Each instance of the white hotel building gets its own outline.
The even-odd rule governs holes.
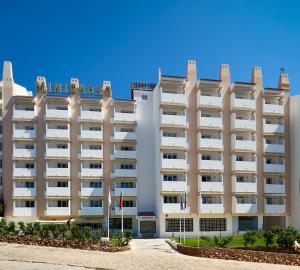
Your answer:
[[[300,228],[299,214],[292,210],[296,201],[300,203],[299,186],[300,168],[290,168],[290,160],[294,161],[293,138],[300,127],[300,123],[295,127],[290,128],[290,112],[289,79],[285,72],[280,73],[278,88],[263,88],[261,67],[253,67],[251,82],[231,82],[229,66],[222,64],[219,80],[197,79],[196,61],[188,61],[186,77],[160,75],[156,84],[131,83],[131,100],[113,99],[110,81],[104,81],[102,87],[82,86],[77,78],[72,78],[69,84],[51,84],[43,77],[37,77],[35,95],[14,82],[11,62],[4,62],[3,79],[0,83],[2,114],[1,145],[3,192],[5,218],[18,221],[65,222],[70,219],[75,224],[91,224],[95,227],[107,227],[107,215],[110,210],[110,226],[111,230],[120,228],[120,211],[118,207],[119,194],[123,191],[124,223],[126,229],[132,229],[137,236],[149,236],[166,237],[179,232],[180,217],[185,218],[186,236],[231,234],[250,229],[262,229],[277,225],[282,226],[293,225]],[[186,193],[188,206],[184,212],[180,210],[180,196]],[[112,205],[108,211],[108,194],[109,188],[113,199]],[[294,185],[294,190],[291,198],[291,190]]]

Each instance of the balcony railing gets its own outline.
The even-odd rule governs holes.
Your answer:
[[[212,128],[221,129],[223,128],[223,124],[222,119],[221,117],[205,117],[202,116],[198,117],[198,128]]]
[[[103,196],[103,188],[101,187],[102,188],[98,187],[100,188],[92,187],[87,187],[81,186],[80,196],[84,197],[97,196]]]
[[[257,191],[257,183],[255,182],[237,182],[235,177],[233,177],[232,180],[232,191],[238,193],[256,193]]]
[[[134,132],[125,132],[115,131],[114,135],[114,139],[117,140],[136,140],[136,133]]]
[[[168,115],[162,114],[161,117],[161,124],[164,125],[168,125],[183,126],[187,126],[187,120],[185,115]]]
[[[123,122],[132,122],[136,121],[136,114],[134,113],[127,113],[115,112],[114,115],[114,121]]]
[[[102,215],[104,214],[103,207],[83,207],[78,211],[78,215],[81,216],[97,216]]]
[[[284,114],[284,107],[283,105],[273,104],[265,104],[264,103],[263,108],[264,113],[277,114]]]
[[[69,117],[69,112],[70,111],[66,110],[50,109],[46,107],[46,118],[61,119],[68,119]]]
[[[68,187],[51,187],[47,186],[45,192],[45,196],[50,197],[68,197],[72,194],[71,193],[70,183]]]
[[[125,178],[135,177],[133,178],[137,177],[137,173],[136,169],[114,169],[114,172],[112,173],[112,177],[127,177]]]
[[[282,124],[268,124],[264,123],[264,132],[267,133],[284,133],[284,125]]]
[[[285,171],[285,165],[283,164],[266,164],[265,162],[264,167],[264,172],[277,173],[284,173]]]
[[[223,148],[223,140],[221,139],[211,139],[201,138],[199,135],[198,138],[198,146],[199,144],[200,148],[211,149],[215,149],[222,150]]]
[[[188,192],[188,188],[187,181],[162,181],[162,191],[167,192]]]
[[[222,106],[222,98],[217,96],[207,96],[199,95],[198,93],[197,98],[197,104],[199,108],[199,106],[208,107],[217,107],[221,108]]]
[[[126,159],[136,159],[137,155],[136,151],[135,150],[131,151],[115,150],[113,154],[114,159],[115,158]]]
[[[188,166],[187,161],[186,159],[166,159],[162,158],[162,163],[161,168],[164,169],[170,169],[187,170]]]
[[[161,136],[161,146],[170,147],[176,147],[187,148],[188,146],[187,141],[185,137],[167,137]]]
[[[203,170],[210,170],[223,171],[224,167],[223,164],[223,160],[201,160],[199,157],[198,159],[198,169]]]
[[[264,208],[264,212],[268,214],[284,214],[286,211],[286,205],[284,204],[268,204],[265,202]]]
[[[137,207],[123,207],[123,211],[123,215],[134,216],[138,215],[137,214]],[[122,214],[122,210],[120,209],[118,208],[120,207],[115,207],[115,208],[112,212],[113,215],[120,215]]]
[[[284,194],[285,192],[285,185],[283,184],[269,184],[265,183],[264,186],[264,193],[274,194],[279,193],[280,193]]]
[[[102,159],[103,157],[103,150],[101,149],[83,149],[82,147],[81,152],[81,158],[87,158]]]
[[[232,170],[235,171],[257,171],[257,165],[256,161],[237,161],[233,159],[232,166]]]
[[[70,168],[58,168],[46,167],[46,177],[70,177]]]
[[[32,158],[36,157],[36,150],[34,149],[28,149],[14,148],[13,152],[13,156],[15,157],[26,158]]]
[[[256,141],[248,140],[232,140],[232,149],[237,150],[256,151]]]
[[[256,106],[256,101],[253,99],[246,99],[232,98],[232,108],[235,109],[240,109],[255,110]]]
[[[183,210],[181,210],[180,203],[162,203],[162,212],[167,214],[178,213],[183,213]],[[189,213],[191,208],[187,207],[184,212],[187,213]]]
[[[256,130],[256,121],[254,120],[238,119],[232,118],[232,129],[250,130]]]
[[[268,144],[264,143],[264,150],[265,152],[274,153],[284,153],[284,144]]]
[[[31,208],[25,207],[14,207],[13,212],[13,216],[16,217],[30,217],[28,216],[35,217],[36,215],[36,207]]]
[[[98,122],[102,121],[102,112],[96,111],[91,111],[81,110],[80,115],[80,119],[83,120],[87,120],[100,121]]]
[[[137,196],[137,189],[135,188],[115,188],[113,194],[115,196],[120,196],[121,193],[121,191],[123,196],[129,196],[133,197]]]
[[[224,192],[224,185],[223,181],[217,182],[204,182],[199,179],[198,186],[199,192]]]
[[[13,119],[28,120],[33,120],[35,117],[35,111],[19,110],[14,109],[13,112]]]
[[[36,170],[35,168],[31,169],[27,168],[14,168],[13,171],[13,176],[16,177],[35,177],[36,175]]]
[[[28,188],[24,187],[20,188],[21,187],[16,187],[14,186],[13,192],[13,196],[16,197],[31,197],[36,196],[36,188]]]
[[[45,211],[45,216],[70,216],[70,207],[47,207]]]
[[[92,169],[90,168],[81,168],[81,171],[80,176],[83,177],[102,177],[103,175],[103,168]]]
[[[237,203],[236,199],[234,198],[233,197],[232,206],[232,212],[235,213],[257,213],[257,204],[255,203]]]
[[[208,204],[200,203],[200,212],[203,213],[224,213],[224,207],[223,203],[218,204],[214,203]]]
[[[48,129],[47,127],[46,133],[46,137],[49,138],[56,138],[69,139],[70,137],[70,133],[69,129]]]
[[[187,103],[187,99],[185,94],[169,93],[161,93],[161,103],[177,104],[182,105],[186,105]]]
[[[83,139],[100,140],[104,139],[103,138],[103,132],[101,131],[85,130],[81,129],[81,133],[80,138]]]
[[[24,139],[35,139],[36,137],[36,131],[34,130],[17,129],[16,129],[14,129],[13,132],[13,137],[19,139],[17,138]]]
[[[46,147],[46,156],[49,157],[63,157],[67,158],[70,157],[70,150],[69,148],[65,149],[61,148],[52,148]]]

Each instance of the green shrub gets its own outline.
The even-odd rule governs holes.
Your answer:
[[[227,236],[223,237],[216,237],[215,235],[214,240],[214,245],[216,246],[223,247],[227,246],[232,240],[234,238],[231,236],[225,237]]]
[[[243,235],[243,241],[245,246],[248,247],[249,245],[253,246],[255,242],[260,236],[258,231],[252,230],[247,230]]]
[[[33,225],[33,235],[37,236],[41,236],[42,235],[41,228],[41,224],[38,222],[34,222]]]
[[[87,226],[83,228],[82,231],[82,236],[84,240],[92,240],[93,238],[92,228],[88,226]]]
[[[265,240],[266,247],[269,247],[273,245],[274,244],[274,240],[276,239],[274,239],[276,234],[271,230],[268,230],[263,232],[263,236]]]
[[[296,230],[291,227],[289,227],[285,229],[280,231],[278,234],[277,239],[277,244],[281,247],[291,247],[296,239],[298,234]]]
[[[1,219],[0,224],[0,233],[3,234],[7,233],[8,228],[7,230],[7,224],[5,220],[3,219]]]
[[[77,225],[73,225],[71,228],[72,237],[73,239],[82,240],[84,239],[82,233],[82,232],[78,226]]]
[[[24,235],[25,233],[25,227],[26,229],[25,223],[21,221],[22,222],[18,222],[17,224],[18,226],[18,230],[19,234],[21,231]]]
[[[27,235],[33,235],[33,224],[31,223],[26,223],[25,229],[24,233]]]
[[[7,228],[7,232],[11,233],[15,233],[16,231],[16,227],[15,222],[12,221],[8,223]]]

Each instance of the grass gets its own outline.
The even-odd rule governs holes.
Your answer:
[[[197,247],[216,247],[217,245],[215,244],[214,237],[200,237],[198,243],[198,238],[187,238],[186,237],[184,246]],[[228,245],[225,246],[229,247],[244,247],[244,244],[243,237],[239,235],[235,236],[234,235],[231,241],[230,241]],[[265,247],[265,240],[262,238],[258,238],[254,244],[253,246],[256,247]],[[175,238],[175,241],[179,243],[179,238]],[[183,242],[183,238],[181,242],[182,244]]]

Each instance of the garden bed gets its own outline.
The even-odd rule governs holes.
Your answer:
[[[2,234],[0,234],[0,242],[13,243],[27,245],[46,246],[50,247],[69,248],[76,249],[89,250],[109,252],[115,252],[126,251],[130,249],[130,245],[122,246],[116,246],[109,242],[105,241],[105,242],[97,240],[87,240],[65,239],[58,239],[42,238],[37,236],[29,235]]]
[[[274,264],[280,264],[287,265],[300,266],[300,254],[296,254],[292,248],[240,248],[242,247],[237,248],[205,247],[189,247],[177,244],[177,251],[183,254],[193,256],[209,258],[216,259],[220,259],[241,261],[254,262]]]

